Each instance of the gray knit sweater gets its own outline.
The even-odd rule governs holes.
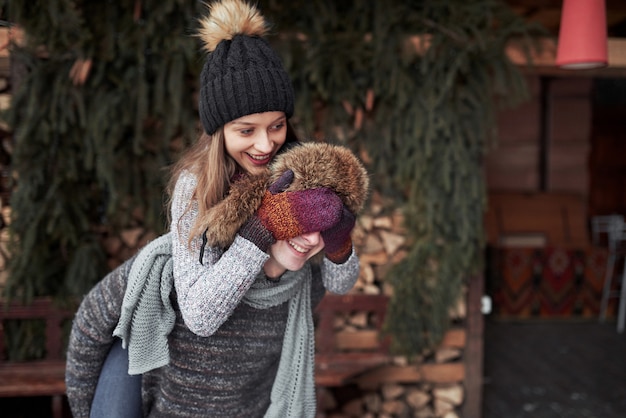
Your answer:
[[[274,286],[260,272],[268,256],[251,243],[240,237],[225,252],[216,248],[207,249],[202,266],[197,259],[198,240],[192,241],[192,249],[187,248],[187,234],[196,210],[184,211],[195,182],[192,176],[182,176],[176,189],[172,209],[173,226],[180,224],[181,228],[172,227],[175,289],[170,297],[177,317],[169,339],[170,361],[168,365],[144,374],[142,391],[145,415],[151,417],[262,417],[270,402],[270,394],[280,357],[287,316],[288,303],[266,309],[255,309],[240,301],[256,279],[257,286]],[[66,376],[68,397],[74,418],[87,417],[100,370],[113,339],[112,334],[119,320],[128,274],[133,263],[134,257],[106,276],[84,299],[77,313],[70,338]],[[321,264],[321,277],[314,278],[312,285],[312,306],[316,305],[326,289],[343,294],[353,286],[358,274],[358,260],[354,252],[346,263],[337,266],[326,259]]]

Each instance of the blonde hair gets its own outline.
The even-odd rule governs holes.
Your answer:
[[[186,151],[172,168],[171,175],[167,188],[168,194],[168,209],[171,205],[175,186],[182,172],[187,171],[194,175],[197,180],[196,188],[186,210],[190,210],[192,200],[198,201],[198,214],[189,234],[190,239],[203,233],[205,226],[201,225],[200,221],[209,209],[224,198],[230,187],[230,180],[235,173],[237,166],[236,162],[225,151],[223,128],[219,128],[214,134],[210,135],[203,132],[197,141]],[[168,211],[168,218],[171,216],[170,211]]]

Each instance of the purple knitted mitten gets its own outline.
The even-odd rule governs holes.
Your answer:
[[[344,204],[340,221],[335,225],[328,229],[321,232],[321,234],[324,240],[326,257],[333,262],[337,264],[342,264],[348,259],[352,251],[352,247],[351,232],[355,225],[356,218]]]
[[[267,252],[270,246],[277,240],[284,240],[315,231],[323,231],[337,224],[341,220],[343,203],[339,197],[329,188],[318,188],[284,192],[293,179],[293,172],[289,169],[266,191],[260,206],[252,218],[240,229],[239,234],[252,242],[262,250]]]

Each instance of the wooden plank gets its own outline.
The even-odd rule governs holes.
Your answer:
[[[382,314],[386,313],[386,308],[388,300],[388,296],[380,295],[352,294],[341,295],[327,294],[321,301],[316,310],[319,311],[330,311],[348,313],[355,311],[367,311],[378,312]]]
[[[0,375],[9,377],[22,376],[28,378],[35,376],[46,375],[53,376],[64,375],[66,361],[57,361],[44,360],[40,361],[4,362],[0,363]]]
[[[490,191],[494,191],[503,190],[521,192],[531,192],[536,190],[539,181],[538,164],[535,167],[526,169],[514,170],[489,170],[487,173],[487,182]]]
[[[334,369],[332,370],[322,370],[316,371],[315,376],[315,383],[317,386],[328,387],[338,387],[342,386],[352,377],[355,372],[355,369],[345,370]],[[363,371],[361,370],[356,372]]]
[[[461,363],[442,363],[438,364],[427,364],[404,366],[398,366],[392,365],[384,366],[366,373],[365,373],[355,381],[362,387],[371,387],[372,384],[379,385],[383,383],[416,383],[420,382],[441,383],[455,383],[462,382],[465,377],[465,366]]]
[[[364,388],[371,387],[376,387],[386,383],[416,383],[422,381],[422,375],[417,366],[414,365],[406,366],[387,365],[365,373],[355,381],[359,386]]]
[[[467,344],[464,353],[465,369],[466,373],[465,380],[465,401],[462,408],[464,417],[482,417],[482,411],[483,392],[484,332],[484,317],[482,311],[482,298],[484,294],[484,275],[478,275],[471,278],[468,285],[467,305],[468,309],[466,324],[468,336]]]
[[[466,338],[467,334],[465,329],[461,328],[454,328],[447,331],[440,345],[441,347],[445,347],[464,348],[466,344]]]
[[[376,330],[361,330],[359,331],[344,331],[336,333],[335,337],[336,339],[336,348],[339,350],[377,350],[381,347],[380,333]]]
[[[341,386],[346,384],[366,371],[370,371],[382,365],[389,364],[391,360],[389,356],[379,353],[366,353],[353,352],[349,353],[339,353],[330,355],[316,354],[316,365],[315,378],[317,386]]]
[[[37,376],[33,376],[29,378],[24,376],[12,377],[10,381],[0,372],[0,397],[24,397],[43,396],[64,395],[66,391],[64,372],[58,375],[52,376],[44,373]]]
[[[459,362],[459,363],[424,364],[418,368],[424,381],[434,383],[455,383],[462,382],[465,378],[465,364]]]

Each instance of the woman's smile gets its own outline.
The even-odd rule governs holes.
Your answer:
[[[272,154],[254,155],[255,154],[246,153],[247,155],[251,160],[253,164],[262,165],[267,165],[270,161],[272,157]]]
[[[288,241],[289,244],[297,253],[306,255],[310,250],[310,248],[306,248],[299,245],[293,241],[291,240]]]

